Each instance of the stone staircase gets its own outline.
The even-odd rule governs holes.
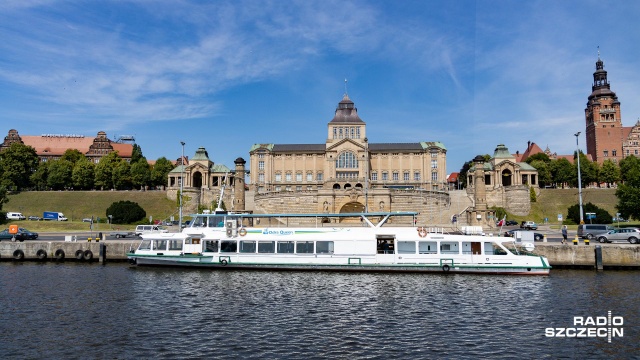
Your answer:
[[[457,227],[469,225],[466,222],[466,217],[459,215],[463,212],[469,207],[473,206],[473,201],[467,194],[466,190],[453,190],[449,192],[450,198],[450,207],[448,210],[448,218],[451,219],[454,214],[457,215],[458,220],[457,223]]]

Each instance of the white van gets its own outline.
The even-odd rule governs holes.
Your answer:
[[[156,233],[166,233],[169,231],[168,230],[161,226],[155,225],[137,225],[135,232],[136,235],[139,236],[143,234]]]
[[[6,216],[8,220],[25,220],[26,218],[22,213],[18,212],[7,212]]]

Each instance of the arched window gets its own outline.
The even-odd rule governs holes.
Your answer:
[[[336,168],[342,169],[349,168],[349,169],[358,168],[358,161],[355,154],[349,151],[341,153],[336,161]]]

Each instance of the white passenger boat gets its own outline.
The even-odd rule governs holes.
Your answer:
[[[220,269],[318,270],[343,271],[436,272],[504,274],[548,275],[551,268],[547,259],[542,256],[522,253],[515,245],[512,238],[474,235],[448,234],[423,227],[409,226],[388,226],[394,217],[417,216],[415,212],[391,213],[325,214],[292,215],[288,214],[196,214],[189,227],[181,233],[159,233],[142,235],[143,240],[137,249],[127,254],[131,264],[142,266],[172,266]],[[288,220],[297,218],[297,222],[315,219],[317,226],[296,227],[282,226]],[[345,223],[325,223],[330,220],[343,221],[359,217],[360,221]],[[272,221],[278,225],[271,226]]]

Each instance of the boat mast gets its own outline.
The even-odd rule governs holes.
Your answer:
[[[215,210],[213,211],[216,213],[225,211],[221,208],[222,199],[223,201],[223,196],[226,184],[227,178],[229,173],[227,172],[225,175],[220,193],[217,206]]]

